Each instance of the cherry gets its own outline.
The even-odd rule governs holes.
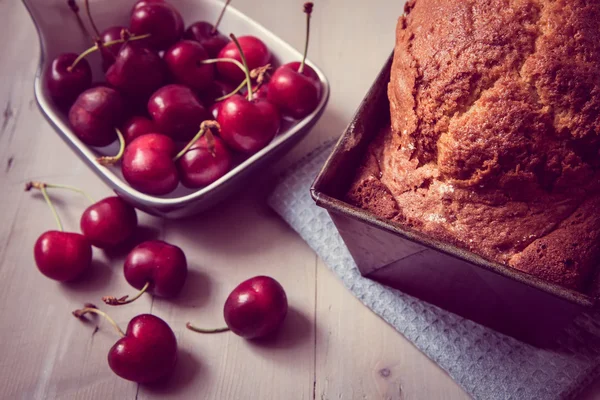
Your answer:
[[[217,119],[218,117],[219,112],[221,104],[221,102],[215,102],[214,104],[209,107],[209,110],[214,119]]]
[[[117,137],[115,127],[120,125],[127,115],[125,103],[123,97],[114,89],[103,86],[98,86],[89,89],[80,94],[71,108],[68,116],[71,127],[73,131],[81,141],[90,146],[106,146],[113,142]]]
[[[165,83],[167,76],[167,69],[164,62],[157,53],[139,43],[128,42],[122,46],[114,63],[106,72],[106,78],[107,82],[127,96],[135,98],[147,99],[151,94]]]
[[[247,60],[247,66],[250,70],[267,65],[272,57],[266,45],[259,39],[253,36],[243,36],[238,39],[241,48]],[[244,72],[234,65],[230,63],[219,63],[217,66],[218,73],[222,78],[237,85],[245,79]],[[240,51],[238,47],[235,43],[231,42],[224,47],[220,52],[218,58],[223,59],[234,59],[238,61],[242,61]]]
[[[275,106],[265,99],[255,99],[249,100],[239,95],[234,95],[230,99],[224,100],[219,108],[217,121],[221,127],[221,136],[232,149],[245,153],[251,154],[255,153],[266,146],[275,136],[278,132],[280,127],[280,116]]]
[[[156,195],[162,195],[170,193],[177,187],[179,180],[177,170],[172,158],[175,152],[175,144],[171,138],[161,134],[151,133],[139,137],[135,139],[126,147],[122,162],[122,172],[125,179],[134,189],[147,194]]]
[[[150,133],[161,133],[154,121],[142,116],[133,116],[126,121],[121,127],[121,130],[124,136],[125,142],[128,144],[132,142],[135,138]]]
[[[165,0],[139,0],[139,1],[135,3],[132,9],[132,12],[137,9],[145,6],[152,3],[161,3],[165,4]]]
[[[231,37],[234,43],[238,47],[246,75],[246,79],[248,90],[247,99],[237,94],[223,101],[219,108],[217,120],[221,130],[221,136],[230,147],[238,151],[252,154],[266,146],[275,136],[278,132],[280,127],[280,116],[275,106],[263,99],[253,99],[252,83],[245,54],[236,37],[232,33]]]
[[[228,38],[215,29],[213,25],[205,21],[200,21],[190,25],[185,32],[184,37],[189,40],[194,40],[200,43],[205,49],[210,57],[214,58],[218,57],[219,53],[230,41]]]
[[[310,25],[310,20],[313,4],[309,2],[304,4],[304,11],[307,15],[307,19],[306,42],[303,57],[301,62],[294,62],[283,65],[276,70],[271,79],[268,88],[268,100],[277,106],[283,115],[296,119],[302,119],[314,111],[317,107],[319,103],[321,94],[321,85],[319,77],[311,67],[305,64],[308,49]]]
[[[133,34],[150,34],[151,36],[147,39],[147,43],[157,50],[165,50],[176,42],[181,38],[184,29],[183,20],[179,12],[172,6],[164,2],[152,2],[144,1],[144,4],[136,4],[132,11],[130,19],[130,29]]]
[[[223,176],[230,170],[232,162],[232,157],[229,150],[221,139],[212,135],[209,129],[206,134],[192,144],[192,145],[181,157],[178,161],[178,168],[182,184],[186,187],[191,188],[198,188],[206,186],[214,182]]]
[[[108,363],[113,372],[121,378],[138,383],[149,383],[158,381],[168,377],[173,372],[177,359],[177,341],[173,331],[165,321],[151,314],[141,314],[130,320],[125,334],[120,328],[116,322],[105,313],[99,310],[93,304],[86,304],[85,308],[73,312],[74,316],[80,319],[89,313],[98,314],[104,317],[110,322],[121,337],[108,352]]]
[[[175,44],[165,52],[164,59],[176,83],[184,84],[195,90],[201,91],[210,86],[214,80],[215,73],[214,66],[209,64],[202,64],[203,61],[209,58],[207,53],[203,46],[196,42],[188,40],[182,40]]]
[[[222,48],[226,46],[229,42],[228,38],[220,33],[217,29],[220,23],[231,0],[227,0],[214,26],[208,22],[204,21],[200,21],[193,24],[185,31],[184,36],[187,39],[197,41],[204,47],[211,58],[217,57]]]
[[[176,140],[186,141],[191,139],[198,130],[198,128],[203,121],[210,119],[210,114],[199,101],[191,89],[185,86],[173,84],[162,87],[153,94],[148,103],[148,110],[151,117],[157,125],[160,131]]]
[[[90,243],[83,235],[69,232],[64,232],[60,219],[46,191],[46,186],[42,184],[35,187],[39,189],[40,189],[56,220],[59,230],[53,230],[43,233],[37,240],[34,246],[34,257],[38,268],[40,272],[49,278],[59,281],[70,281],[79,277],[90,267],[92,259],[92,249]],[[26,185],[25,191],[30,191],[35,185],[31,182]]]
[[[70,67],[79,56],[73,53],[63,53],[56,57],[48,66],[45,72],[44,77],[45,84],[49,95],[56,104],[60,106],[70,106],[80,94],[91,86],[92,80],[92,74],[90,66],[87,60],[82,60],[73,68]]]
[[[308,65],[304,65],[304,69],[300,72],[301,62],[292,62],[281,66],[274,73],[269,83],[268,88],[267,98],[271,103],[275,104],[283,115],[296,119],[301,119],[307,116],[315,110],[319,104],[321,93],[321,84],[318,76],[314,70]]]
[[[116,46],[103,46],[103,44],[111,42],[120,40],[122,37],[122,32],[126,31],[126,28],[121,26],[114,26],[108,28],[99,34],[99,38],[100,46],[101,44],[100,50],[102,58],[102,63],[103,71],[106,72],[111,65],[113,65],[119,53],[122,46],[114,45]]]
[[[204,90],[199,94],[199,98],[206,107],[210,107],[220,100],[217,100],[224,97],[236,89],[233,85],[227,82],[215,80]]]
[[[243,282],[234,289],[228,297],[224,306],[224,316],[227,327],[211,330],[200,329],[193,326],[189,323],[185,325],[190,329],[202,333],[211,333],[229,330],[238,335],[247,339],[254,339],[269,336],[279,328],[287,315],[288,307],[287,297],[283,288],[275,279],[265,276],[257,276]]]
[[[104,199],[89,206],[83,213],[80,220],[81,233],[90,241],[93,246],[103,249],[115,247],[127,241],[134,233],[138,224],[136,212],[134,208],[119,197],[113,196]]]
[[[134,301],[146,292],[151,293],[155,296],[170,298],[175,296],[181,291],[187,276],[187,262],[184,252],[178,247],[165,242],[156,240],[145,242],[135,247],[127,256],[124,266],[124,275],[129,284],[140,291],[137,295],[130,299],[126,296],[119,298],[108,296],[103,298],[104,302],[111,305],[119,305],[128,304]]]

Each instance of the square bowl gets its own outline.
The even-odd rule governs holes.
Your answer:
[[[311,62],[306,60],[318,75],[323,89],[319,105],[310,115],[299,121],[282,120],[281,132],[266,147],[235,165],[224,177],[201,189],[186,189],[181,185],[171,194],[161,197],[144,194],[130,187],[121,175],[120,168],[102,166],[95,161],[98,155],[117,153],[117,143],[102,149],[91,149],[79,140],[70,128],[65,113],[60,111],[53,103],[46,92],[43,72],[52,59],[62,52],[81,52],[91,45],[88,38],[83,34],[65,0],[23,0],[37,29],[41,50],[39,66],[34,83],[35,98],[43,115],[59,135],[86,164],[114,191],[137,208],[154,215],[171,218],[179,218],[200,212],[215,205],[245,185],[248,178],[289,150],[307,134],[323,113],[329,97],[329,84],[323,72]],[[252,35],[259,37],[271,51],[273,66],[302,59],[301,53],[269,31],[230,5],[218,29],[225,33],[232,32],[239,36]],[[116,25],[127,26],[129,14],[135,1],[108,1],[92,0],[91,5],[96,23],[101,28]],[[224,4],[215,0],[169,0],[184,16],[186,25],[199,20],[215,21]],[[95,81],[103,79],[98,53],[89,58]]]
[[[339,140],[312,186],[311,193],[317,204],[327,210],[363,276],[393,287],[469,319],[528,342],[547,346],[581,312],[597,307],[597,300],[594,296],[561,287],[504,265],[484,259],[476,254],[380,217],[346,202],[344,196],[370,142],[381,130],[390,124],[389,105],[387,91],[393,54],[388,60],[358,109],[353,119]]]

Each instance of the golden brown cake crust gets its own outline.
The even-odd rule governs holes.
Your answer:
[[[394,220],[471,250],[483,256],[571,288],[586,290],[600,254],[600,0],[414,0],[407,3],[405,15],[398,21],[396,46],[389,87],[391,129],[384,130],[372,144],[348,193],[348,200],[383,217]]]

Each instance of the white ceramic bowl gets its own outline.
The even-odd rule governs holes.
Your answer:
[[[177,218],[193,214],[215,205],[224,198],[243,186],[249,176],[287,151],[306,135],[322,114],[329,98],[329,84],[321,70],[309,61],[306,62],[318,73],[323,89],[320,104],[314,112],[301,121],[284,123],[280,134],[265,148],[241,162],[223,177],[209,186],[196,190],[185,189],[181,184],[170,196],[157,197],[144,194],[130,187],[122,177],[119,167],[107,168],[97,164],[96,157],[100,154],[115,154],[117,144],[99,150],[88,147],[77,138],[68,125],[66,115],[54,107],[45,90],[43,71],[53,58],[64,52],[80,52],[90,46],[90,39],[83,34],[65,0],[23,0],[37,28],[41,45],[40,65],[35,78],[34,91],[40,110],[59,135],[67,142],[76,154],[120,196],[138,208],[155,215]],[[263,40],[273,54],[273,64],[277,65],[301,59],[301,53],[230,5],[218,29],[225,34],[234,33],[238,36],[253,35]],[[96,23],[101,30],[114,25],[127,26],[130,12],[135,0],[120,0],[112,1],[92,0],[90,3]],[[215,21],[224,4],[215,0],[169,0],[181,12],[187,26],[198,20]],[[96,53],[89,60],[94,72],[94,81],[103,80],[99,57]],[[86,20],[82,6],[81,17]]]

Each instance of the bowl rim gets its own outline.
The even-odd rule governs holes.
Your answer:
[[[310,114],[276,136],[268,145],[256,153],[251,155],[218,180],[207,186],[196,190],[191,193],[176,197],[159,197],[146,194],[134,189],[125,181],[108,168],[101,165],[95,159],[99,156],[89,147],[79,140],[69,127],[67,123],[63,122],[56,112],[52,110],[52,102],[44,94],[42,77],[46,61],[46,46],[43,35],[35,19],[33,11],[27,0],[22,0],[36,29],[38,36],[40,47],[39,61],[34,80],[34,97],[43,116],[57,133],[88,166],[108,185],[117,192],[142,203],[147,207],[165,208],[170,207],[183,207],[215,192],[226,186],[239,175],[250,169],[262,159],[276,152],[288,143],[292,142],[300,136],[318,120],[327,105],[330,94],[330,84],[323,71],[307,58],[306,62],[317,74],[322,86],[321,99],[316,109]],[[249,17],[229,4],[227,13],[254,26],[256,30],[260,32],[260,37],[266,37],[277,43],[277,47],[282,47],[299,59],[303,58],[302,54],[288,43],[253,19]],[[201,0],[206,3],[212,3],[216,6],[222,7],[224,3],[219,0]],[[277,52],[272,55],[277,56]]]
[[[310,188],[311,196],[317,205],[325,209],[329,212],[344,216],[391,233],[401,238],[454,258],[464,261],[475,266],[549,294],[583,307],[590,308],[599,305],[596,298],[585,293],[563,287],[497,262],[488,260],[475,253],[418,231],[406,227],[399,223],[387,220],[338,198],[327,194],[324,188],[329,180],[337,174],[338,161],[349,148],[357,146],[363,139],[358,136],[357,130],[364,126],[363,119],[363,111],[376,96],[381,95],[378,85],[384,84],[387,89],[387,79],[393,58],[393,51],[359,106],[350,123],[336,143]]]

